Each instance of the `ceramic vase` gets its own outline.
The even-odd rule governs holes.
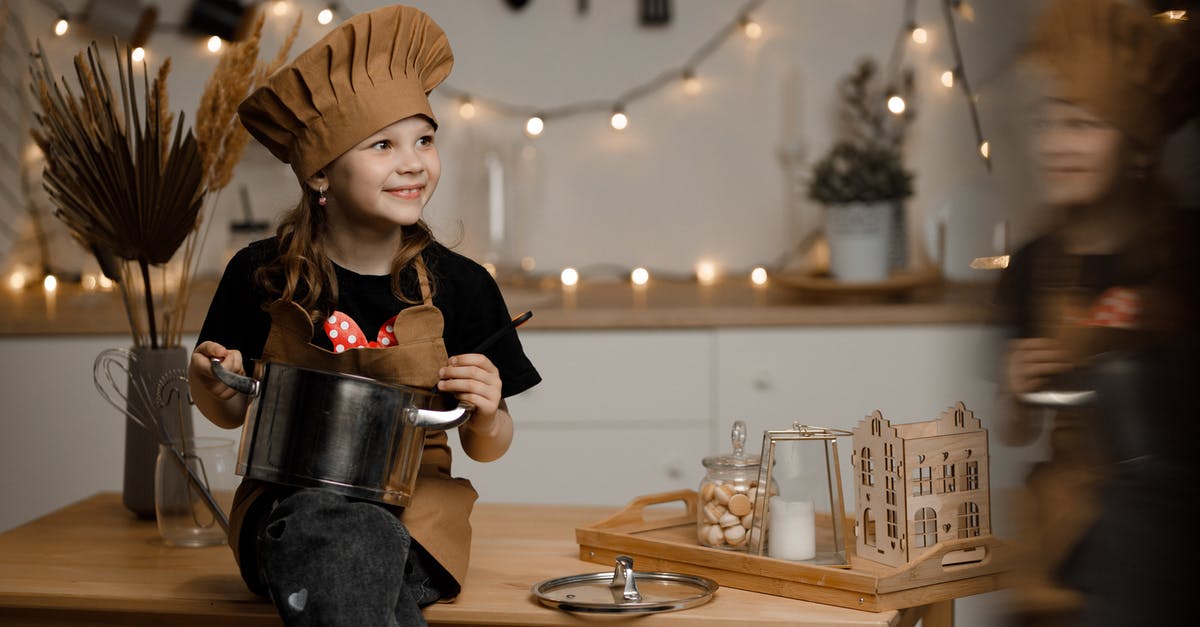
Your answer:
[[[834,278],[843,282],[873,282],[885,280],[889,277],[891,262],[894,202],[886,201],[874,203],[855,203],[826,206],[825,211],[826,235],[830,250],[830,271]]]
[[[140,517],[152,519],[155,515],[155,470],[160,441],[165,438],[175,442],[193,435],[192,415],[187,393],[186,372],[189,354],[184,347],[160,348],[136,347],[128,350],[112,349],[104,351],[97,357],[94,368],[95,383],[102,396],[126,416],[124,445],[123,500],[125,507]]]

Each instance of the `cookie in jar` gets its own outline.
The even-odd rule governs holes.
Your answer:
[[[747,454],[744,450],[746,429],[744,421],[735,421],[730,438],[734,449],[732,454],[705,457],[702,462],[706,469],[706,475],[699,484],[697,515],[697,541],[704,546],[729,550],[747,550],[752,532],[760,464],[760,456]]]

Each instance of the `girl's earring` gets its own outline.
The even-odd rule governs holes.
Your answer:
[[[317,201],[320,206],[325,206],[327,203],[327,198],[324,186],[318,190],[318,199]]]

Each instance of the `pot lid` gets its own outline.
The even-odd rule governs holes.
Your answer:
[[[705,577],[665,572],[634,572],[632,557],[617,556],[614,571],[576,575],[542,581],[533,586],[532,592],[543,604],[569,612],[617,614],[643,614],[679,610],[700,605],[708,601],[719,587],[715,581]]]
[[[734,422],[731,432],[731,440],[733,447],[733,453],[706,457],[701,461],[706,468],[745,468],[758,467],[760,463],[760,456],[746,453],[744,447],[747,430],[744,421],[739,420]]]

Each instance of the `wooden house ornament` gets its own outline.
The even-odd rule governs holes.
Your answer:
[[[933,420],[893,425],[877,410],[863,419],[853,431],[853,463],[856,492],[856,552],[859,557],[895,567],[911,563],[934,551],[937,543],[959,539],[991,537],[987,431],[961,401]]]

